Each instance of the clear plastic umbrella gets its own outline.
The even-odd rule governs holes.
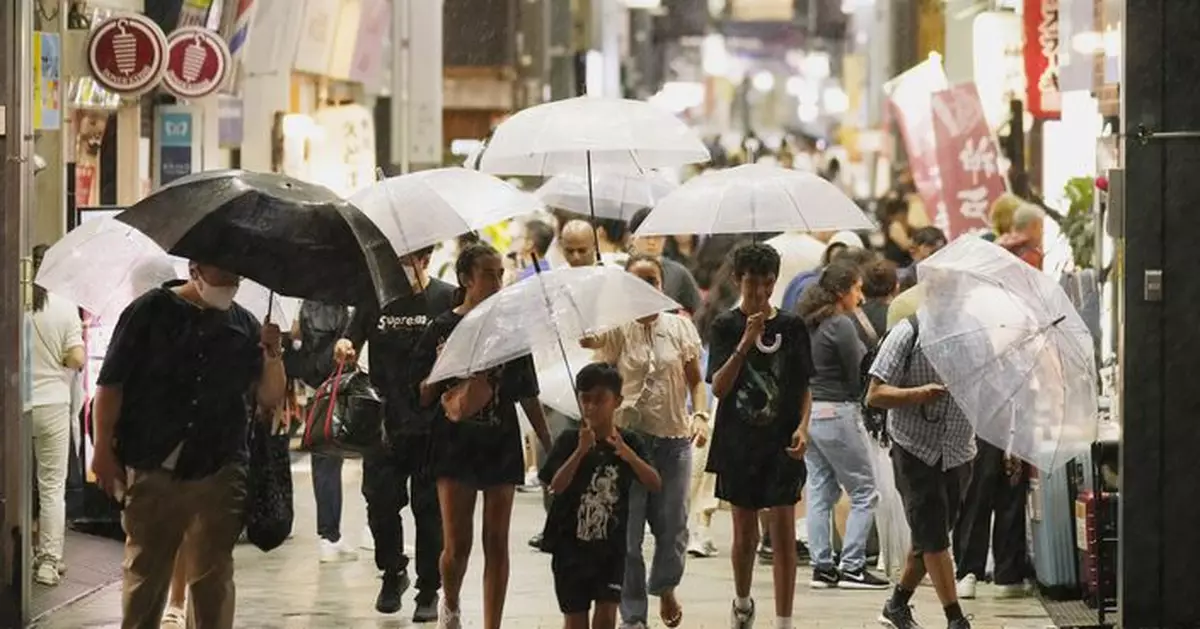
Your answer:
[[[381,180],[350,197],[350,202],[356,206],[375,224],[401,256],[472,231],[477,231],[512,218],[541,210],[543,206],[537,198],[491,175],[463,168],[444,168],[419,172]]]
[[[548,356],[543,360],[535,360],[540,393],[539,398],[543,405],[574,419],[581,419],[581,414],[575,392],[574,380],[580,370],[592,361],[593,352],[580,348],[577,344],[565,345],[563,354]]]
[[[749,164],[729,169],[709,171],[687,182],[661,200],[638,230],[638,235],[746,233],[789,231],[824,231],[873,229],[874,225],[861,208],[836,186],[815,174],[760,164]]]
[[[651,207],[677,187],[658,173],[651,172],[643,176],[629,176],[606,173],[595,173],[593,178],[590,197],[587,178],[571,175],[558,175],[551,178],[535,193],[547,206],[560,208],[581,214],[588,214],[594,210],[596,216],[624,221],[628,221],[634,213],[644,208]]]
[[[919,276],[927,295],[919,312],[920,346],[981,438],[1049,473],[1088,449],[1098,432],[1098,396],[1095,351],[1091,333],[1058,283],[998,246],[973,237],[962,237],[918,266]]]
[[[430,382],[465,377],[503,364],[522,356],[533,354],[536,363],[540,357],[564,356],[566,347],[575,345],[580,338],[650,315],[679,308],[678,304],[642,280],[622,270],[605,266],[560,269],[542,272],[503,289],[472,310],[458,325],[447,340],[429,377]]]

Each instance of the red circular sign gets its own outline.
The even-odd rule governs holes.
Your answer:
[[[186,99],[197,99],[210,95],[218,89],[225,79],[231,66],[231,56],[227,45],[219,35],[202,27],[184,27],[173,32],[168,39],[166,68],[164,76],[164,84],[168,91],[178,97]]]
[[[128,14],[110,18],[98,25],[91,34],[88,44],[88,54],[89,68],[95,80],[107,89],[122,95],[135,95],[150,90],[161,78],[165,65],[166,38],[163,32],[154,21],[140,14]]]

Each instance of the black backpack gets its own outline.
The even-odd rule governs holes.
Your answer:
[[[333,355],[335,343],[342,337],[350,319],[349,313],[345,307],[310,301],[304,301],[299,316],[301,342],[298,348],[289,347],[285,357],[289,377],[300,379],[311,387],[319,387],[332,373],[335,367]]]
[[[860,402],[864,426],[873,439],[886,447],[889,443],[887,432],[887,410],[869,405],[867,399],[871,377],[869,372],[877,357],[880,348],[892,330],[888,330],[868,351],[860,364],[860,374],[862,385],[862,395]],[[912,356],[918,340],[919,332],[918,320],[914,314],[904,319],[909,322],[913,330],[913,335],[907,348],[903,371],[907,372],[911,364]]]

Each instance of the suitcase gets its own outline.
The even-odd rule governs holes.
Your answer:
[[[1045,596],[1053,600],[1079,600],[1078,560],[1076,555],[1075,532],[1070,475],[1065,467],[1050,474],[1034,474],[1030,480],[1030,494],[1028,502],[1029,524],[1027,530],[1028,544],[1032,557],[1036,581]]]
[[[1116,531],[1117,494],[1085,490],[1080,493],[1075,505],[1076,536],[1082,588],[1085,600],[1091,608],[1097,608],[1116,597],[1117,556],[1115,543]]]

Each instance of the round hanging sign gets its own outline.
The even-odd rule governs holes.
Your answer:
[[[232,64],[229,48],[220,35],[202,27],[183,27],[175,31],[168,37],[166,67],[163,82],[168,91],[179,98],[188,99],[198,99],[210,95],[221,86],[228,74]]]
[[[91,33],[87,47],[89,68],[93,77],[99,84],[117,94],[129,96],[141,94],[154,87],[161,77],[165,68],[166,48],[166,38],[160,27],[151,19],[139,14],[127,14],[109,18],[98,25]]]

